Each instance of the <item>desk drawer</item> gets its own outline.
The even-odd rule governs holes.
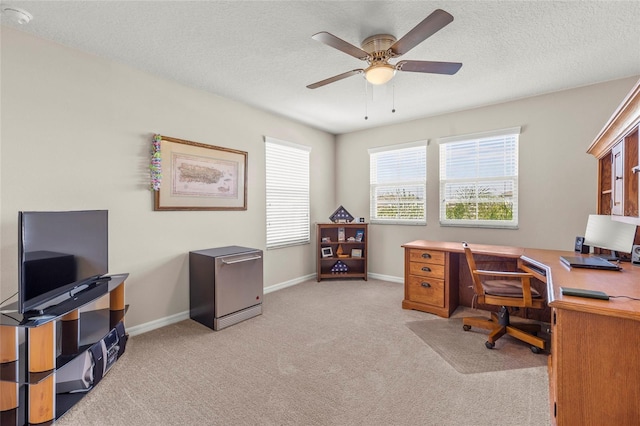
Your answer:
[[[440,279],[444,279],[445,275],[445,265],[443,264],[420,263],[416,262],[411,262],[409,266],[409,271],[410,275],[416,275],[426,277],[430,277]]]
[[[411,249],[409,253],[409,262],[419,262],[436,264],[445,265],[445,253],[441,251],[427,250],[415,249]]]
[[[411,301],[444,308],[445,294],[444,280],[438,279],[428,278],[412,275],[410,275],[408,279],[407,285],[408,299]]]

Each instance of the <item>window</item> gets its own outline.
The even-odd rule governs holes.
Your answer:
[[[306,243],[310,243],[309,184],[309,160],[311,148],[296,144],[265,137],[266,181],[266,248],[270,249]]]
[[[503,228],[518,228],[518,143],[520,127],[473,135],[440,138],[440,223],[444,225]]]
[[[370,217],[371,223],[388,224],[426,225],[426,141],[410,143],[380,148],[369,149],[370,161]]]

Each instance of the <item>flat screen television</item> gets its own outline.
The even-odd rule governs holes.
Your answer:
[[[23,314],[41,313],[47,308],[65,299],[64,295],[72,296],[74,291],[78,291],[97,281],[100,277],[108,273],[108,210],[87,210],[79,211],[19,212],[19,290],[18,311]]]

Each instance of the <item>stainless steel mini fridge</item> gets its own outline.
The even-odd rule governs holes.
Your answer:
[[[235,246],[229,246],[189,252],[190,301],[190,317],[195,320],[215,330],[219,330],[258,315],[262,314],[263,284],[263,258],[261,250],[251,248]]]

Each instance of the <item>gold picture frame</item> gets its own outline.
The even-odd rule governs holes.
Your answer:
[[[247,178],[248,154],[244,151],[226,148],[180,139],[162,136],[160,142],[162,181],[159,190],[155,191],[154,210],[247,210]]]

